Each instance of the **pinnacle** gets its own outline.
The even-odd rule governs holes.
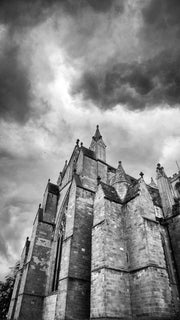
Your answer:
[[[164,166],[163,168],[159,162],[157,165],[156,171],[157,173],[157,178],[161,177],[162,176],[167,178],[166,174],[164,170]]]
[[[96,142],[102,138],[102,137],[99,130],[99,125],[97,125],[95,135],[94,134],[93,138]]]
[[[158,188],[157,187],[156,183],[155,183],[153,178],[151,176],[151,181],[149,185],[154,188]]]
[[[126,174],[122,166],[122,162],[120,161],[119,161],[117,170],[116,171],[115,178],[115,182],[127,181]]]

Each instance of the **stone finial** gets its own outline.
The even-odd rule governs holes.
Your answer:
[[[101,181],[101,177],[99,175],[97,178],[97,184],[99,185]]]
[[[57,182],[58,185],[61,185],[62,181],[62,172],[60,170],[59,176]]]
[[[158,163],[156,169],[157,174],[160,175],[161,175],[162,171],[162,168],[160,163]]]
[[[77,139],[76,142],[76,146],[79,146],[79,141],[81,140]]]
[[[81,142],[80,146],[81,144],[81,148],[83,146],[83,142]]]
[[[48,184],[50,181],[50,177],[48,180]]]
[[[145,173],[141,172],[139,174],[142,179],[143,179],[144,174]]]
[[[30,244],[29,237],[26,237],[26,241],[25,244],[26,248],[29,247],[29,242]]]
[[[168,178],[167,177],[165,171],[164,170],[164,166],[163,168],[159,162],[157,165],[156,171],[157,173],[157,178],[164,177]]]

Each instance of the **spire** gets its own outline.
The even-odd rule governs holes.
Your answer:
[[[92,137],[96,142],[102,138],[102,134],[101,136],[99,129],[99,125],[96,126],[96,131],[94,136]]]
[[[92,138],[91,144],[89,148],[90,150],[94,151],[96,158],[96,159],[101,160],[104,162],[106,162],[106,146],[102,138],[102,136],[99,129],[99,125],[97,125],[96,129],[95,134]]]

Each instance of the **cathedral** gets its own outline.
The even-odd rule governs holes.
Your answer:
[[[142,171],[139,177],[135,178],[127,174],[120,160],[116,169],[106,162],[106,146],[98,126],[88,149],[78,139],[69,160],[65,162],[64,167],[57,180],[57,185],[48,181],[43,198],[43,202],[39,207],[34,220],[31,238],[26,240],[21,257],[19,270],[17,274],[8,314],[8,320],[135,320],[180,319],[180,186],[180,171],[168,178],[163,167],[158,163],[156,170],[156,182],[152,179],[150,184],[145,184]]]

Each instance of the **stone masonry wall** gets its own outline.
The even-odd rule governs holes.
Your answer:
[[[74,179],[71,185],[69,195],[68,206],[66,214],[66,222],[65,233],[63,241],[62,250],[61,264],[60,268],[59,281],[57,299],[56,306],[55,319],[59,320],[60,319],[65,319],[66,313],[66,301],[67,299],[68,281],[69,265],[70,261],[70,257],[71,243],[73,235],[73,229],[75,212],[76,192],[77,189],[76,184]],[[58,215],[61,215],[61,212],[59,212]]]
[[[127,272],[126,244],[124,240],[124,222],[120,204],[112,202],[104,198],[101,186],[99,186],[95,199],[94,206],[94,216],[92,236],[92,250],[91,273],[91,319],[131,319],[130,293],[129,288],[129,276]]]
[[[97,175],[101,177],[101,181],[104,181],[102,182],[107,183],[107,165],[98,160],[97,161]]]
[[[90,301],[90,271],[91,249],[91,230],[92,224],[93,202],[94,193],[75,186],[75,182],[73,182],[70,192],[67,214],[65,236],[63,243],[61,268],[57,302],[55,319],[58,320],[66,319],[83,320],[89,319]]]
[[[7,318],[10,319],[11,319],[14,317],[14,313],[16,308],[17,301],[19,293],[19,290],[21,282],[23,271],[24,265],[25,265],[27,261],[27,257],[29,249],[30,243],[29,239],[27,237],[24,248],[21,256],[19,268],[17,272],[15,281],[12,295],[10,305],[8,314]]]
[[[84,187],[89,189],[93,191],[96,191],[97,185],[97,161],[88,157],[84,156],[83,161],[83,170],[81,174],[81,179],[83,186]]]
[[[126,225],[126,235],[128,255],[128,259],[130,278],[131,299],[133,319],[172,319],[175,315],[172,302],[172,294],[169,280],[161,238],[160,227],[155,218],[155,213],[153,214],[152,208],[153,208],[151,199],[147,195],[144,184],[142,182],[140,195],[130,202],[127,205],[124,209]]]
[[[149,319],[153,320],[162,319],[174,319],[174,315],[172,309],[172,305],[171,294],[168,277],[166,270],[154,267],[149,267],[132,273],[130,278],[131,288],[131,297],[132,307],[133,319],[141,319],[145,320]]]
[[[27,259],[20,267],[22,274],[21,280],[19,283],[19,289],[14,315],[12,315],[11,319],[16,320],[22,320],[24,319],[29,320],[36,319],[41,320],[42,318],[43,300],[45,295],[46,281],[47,281],[50,258],[52,242],[52,238],[54,231],[54,222],[56,211],[57,201],[58,195],[48,192],[49,188],[49,183],[45,193],[46,204],[44,200],[44,210],[41,208],[39,208],[38,213],[35,220],[28,254]],[[51,188],[55,186],[51,184]]]
[[[20,320],[25,318],[27,320],[39,318],[37,319],[39,320],[42,318],[42,310],[43,298],[45,294],[45,289],[47,276],[47,272],[50,255],[51,243],[51,238],[53,230],[52,226],[42,223],[38,224],[33,251],[32,252],[32,259],[25,265],[23,273],[22,278],[16,310],[14,319]]]
[[[90,286],[91,244],[91,231],[92,225],[93,203],[94,193],[82,189],[77,187],[76,201],[75,218],[74,222],[73,239],[71,246],[70,260],[69,271],[69,276],[67,304],[67,318],[77,320],[84,319],[82,320],[89,319],[90,307]]]
[[[55,310],[56,304],[57,294],[53,294],[48,296],[44,299],[43,308],[43,320],[54,320],[55,314]]]
[[[54,276],[56,261],[57,253],[58,241],[59,237],[59,233],[61,226],[60,226],[65,212],[66,210],[66,206],[68,198],[68,195],[70,184],[67,185],[61,190],[58,204],[56,218],[55,222],[56,228],[55,226],[53,241],[52,245],[50,261],[49,266],[47,283],[46,288],[46,295],[51,294],[52,294],[52,289],[54,289],[53,285],[54,283]]]

